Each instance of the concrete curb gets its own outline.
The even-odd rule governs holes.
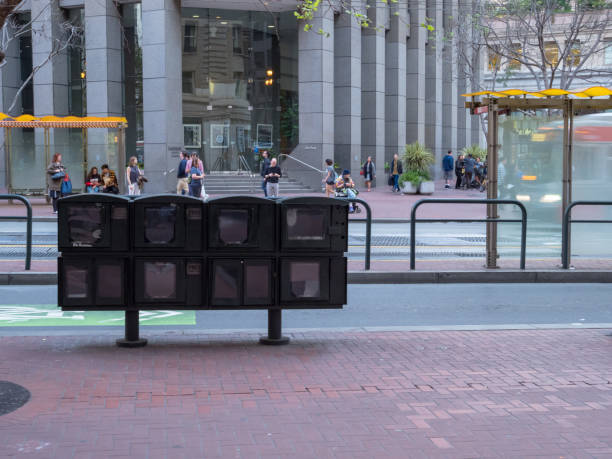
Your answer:
[[[439,284],[462,283],[612,283],[612,271],[594,270],[590,271],[582,270],[533,270],[529,271],[511,270],[499,270],[495,271],[453,271],[437,272],[431,271],[385,272],[376,272],[354,271],[348,273],[348,284]],[[57,285],[57,272],[0,272],[0,285]]]
[[[497,270],[495,271],[446,271],[442,272],[426,271],[391,272],[376,272],[354,271],[348,273],[348,284],[428,284],[451,283],[612,283],[612,271],[596,270],[510,270]]]

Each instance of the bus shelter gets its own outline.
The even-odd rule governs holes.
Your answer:
[[[501,146],[499,140],[499,115],[508,115],[514,112],[531,112],[539,110],[557,111],[562,113],[562,169],[561,208],[563,213],[572,202],[574,127],[574,116],[589,113],[601,112],[612,109],[612,89],[601,87],[593,87],[580,91],[568,91],[556,88],[552,88],[540,91],[527,91],[519,89],[511,89],[500,91],[481,91],[461,95],[469,99],[464,105],[472,115],[487,114],[487,154],[488,172],[487,199],[498,199],[498,154]],[[498,255],[497,246],[497,222],[487,222],[487,268],[496,268]],[[487,219],[499,219],[497,204],[488,204],[487,209]]]
[[[125,131],[127,127],[127,119],[123,117],[77,117],[73,116],[59,117],[55,116],[35,117],[31,115],[22,115],[14,118],[0,112],[0,127],[4,128],[4,139],[6,182],[7,192],[29,195],[39,195],[46,194],[46,169],[55,152],[62,153],[64,160],[70,158],[68,170],[73,182],[73,186],[76,191],[82,190],[85,178],[92,164],[99,168],[102,163],[106,162],[116,169],[120,190],[124,189],[126,160],[125,139]],[[90,157],[90,149],[100,147],[94,158]],[[92,137],[98,138],[98,145],[92,146]],[[90,135],[89,129],[97,129],[96,135]],[[71,139],[62,141],[58,139]]]

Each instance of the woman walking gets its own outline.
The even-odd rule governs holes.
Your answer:
[[[66,174],[66,170],[63,164],[61,163],[62,159],[62,155],[58,153],[55,153],[51,162],[47,168],[47,186],[49,191],[49,195],[52,201],[54,215],[58,213],[58,209],[57,200],[62,197],[61,188],[62,182]]]
[[[336,173],[333,167],[333,162],[330,158],[325,160],[326,166],[326,171],[327,173],[325,178],[323,179],[325,183],[325,187],[326,193],[328,198],[334,196],[335,187]]]
[[[126,171],[126,175],[128,184],[128,195],[140,195],[140,189],[138,179],[142,174],[138,166],[138,161],[136,157],[132,156],[129,161],[129,164]]]
[[[197,155],[193,155],[190,169],[191,181],[189,185],[189,195],[199,198],[201,197],[202,187],[202,180],[204,176],[203,167],[202,163],[199,159]]]
[[[363,174],[367,188],[367,191],[370,192],[371,190],[371,183],[375,176],[376,170],[375,165],[372,160],[371,156],[368,156],[367,160],[363,167]]]

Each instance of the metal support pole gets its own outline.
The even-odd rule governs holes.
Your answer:
[[[371,208],[367,202],[359,198],[349,198],[349,202],[358,203],[362,204],[366,210],[366,224],[365,257],[365,270],[370,270],[371,252],[371,235],[372,217],[372,213]]]
[[[118,185],[121,193],[127,194],[126,185],[126,171],[127,167],[125,137],[125,129],[122,124],[118,129],[117,141],[118,159],[119,167],[118,174]]]
[[[290,340],[288,337],[282,336],[282,309],[268,309],[268,337],[261,337],[259,341],[260,344],[273,345],[281,345],[288,344]]]
[[[489,99],[488,114],[488,131],[487,135],[488,141],[488,149],[487,162],[488,166],[487,199],[498,199],[497,175],[498,165],[498,123],[497,100],[492,98]],[[486,227],[486,248],[486,268],[492,269],[497,268],[497,222],[487,222]],[[487,204],[487,219],[495,219],[499,218],[497,211],[498,209],[497,204]]]
[[[117,347],[142,347],[147,344],[147,340],[139,338],[139,311],[129,310],[131,311],[125,311],[125,338],[116,340]]]
[[[5,153],[6,175],[7,193],[10,194],[12,193],[12,178],[11,165],[12,143],[12,139],[11,137],[12,133],[12,129],[6,126],[5,131]]]
[[[564,124],[563,137],[563,166],[562,189],[562,215],[565,215],[572,202],[572,154],[573,132],[573,105],[572,100],[566,97],[563,107],[563,120]],[[571,224],[567,228],[566,249],[568,253],[571,251]]]

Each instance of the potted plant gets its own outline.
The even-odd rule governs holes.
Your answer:
[[[411,190],[415,188],[422,194],[430,194],[434,192],[434,183],[431,179],[429,168],[434,162],[434,155],[423,145],[418,142],[406,145],[403,159],[405,173],[401,175],[405,177],[405,182],[411,183],[412,187],[406,187],[406,193],[416,192]]]
[[[399,183],[401,188],[402,193],[407,194],[417,194],[419,186],[422,180],[421,176],[418,172],[414,171],[407,171],[400,175],[399,179]]]

